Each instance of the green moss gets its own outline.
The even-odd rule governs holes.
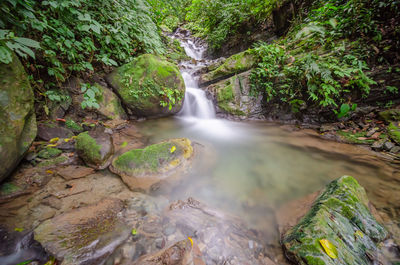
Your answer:
[[[83,132],[77,136],[75,145],[76,149],[80,152],[80,154],[84,159],[86,161],[93,161],[93,162],[102,160],[101,159],[101,145],[97,144],[96,140],[90,136],[88,132]]]
[[[12,183],[6,182],[8,183],[3,183],[0,187],[0,195],[2,195],[2,196],[11,194],[17,192],[21,190],[21,188],[17,186]]]
[[[308,265],[324,265],[326,264],[321,258],[312,256],[306,256],[305,259],[306,260]]]
[[[67,119],[65,123],[66,127],[77,133],[82,132],[83,130],[82,126],[81,126],[71,119]]]
[[[42,150],[38,153],[38,157],[45,159],[47,159],[58,156],[63,152],[59,149],[55,148],[49,148],[49,147]]]
[[[379,113],[379,116],[384,120],[388,122],[395,121],[400,121],[400,109],[391,109],[389,110],[383,111]]]
[[[118,157],[113,164],[120,169],[129,171],[135,168],[138,168],[148,170],[155,172],[158,170],[162,163],[166,163],[170,162],[175,159],[178,155],[182,153],[181,148],[173,143],[169,142],[151,145],[143,149],[136,149],[129,151]],[[171,153],[171,147],[176,146],[177,150],[173,153]]]
[[[218,102],[229,101],[231,101],[235,99],[234,92],[234,86],[233,82],[228,81],[225,85],[227,85],[218,90],[217,97]]]
[[[391,122],[387,128],[388,134],[393,141],[400,145],[400,127],[399,122]]]
[[[361,137],[366,137],[367,132],[359,132],[352,134],[354,133],[343,131],[337,131],[337,135],[338,134],[347,142],[357,144],[372,144],[375,140],[372,139],[368,140],[363,140],[357,139]]]
[[[57,156],[59,157],[48,159],[50,160],[43,161],[38,164],[37,167],[48,167],[55,166],[62,163],[66,162],[68,159],[67,157],[63,156]]]

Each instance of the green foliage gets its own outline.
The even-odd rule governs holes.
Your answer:
[[[187,7],[191,4],[192,0],[148,0],[148,2],[151,7],[150,13],[153,20],[157,25],[161,25],[165,20],[168,17],[172,15],[178,18],[179,21],[184,21],[186,15],[186,11]]]
[[[55,90],[49,90],[44,93],[44,94],[49,100],[57,102],[61,102],[66,101],[70,99],[70,96],[63,93],[59,90],[53,89]]]
[[[147,52],[164,53],[164,47],[156,25],[151,18],[150,7],[146,0],[109,0],[103,1],[63,0],[39,1],[5,0],[0,5],[0,25],[7,29],[0,34],[0,55],[1,61],[9,61],[9,49],[15,50],[21,56],[29,55],[35,57],[31,48],[36,48],[36,60],[34,64],[34,77],[38,80],[41,76],[46,75],[56,82],[46,82],[48,89],[57,86],[73,73],[78,73],[84,71],[93,72],[95,68],[104,65],[115,66],[131,61],[135,55]],[[28,38],[16,38],[13,33],[14,31],[20,35]],[[39,44],[31,39],[40,40],[40,56],[38,52]]]
[[[98,98],[102,95],[101,92],[98,87],[90,85],[91,84],[85,83],[81,85],[81,90],[84,94],[83,95],[84,100],[81,103],[82,110],[83,109],[87,108],[94,108],[98,109],[100,106],[98,102]]]
[[[340,118],[345,117],[349,115],[351,111],[355,111],[357,107],[357,104],[352,104],[351,106],[348,104],[342,104],[339,110],[339,111],[334,110],[334,111],[338,118]]]
[[[193,0],[188,10],[188,13],[186,19],[191,23],[190,28],[207,39],[212,48],[218,49],[227,39],[231,35],[237,32],[239,26],[248,21],[259,22],[265,20],[275,6],[277,1],[273,0],[266,1],[260,0],[249,0],[245,1],[239,0]]]

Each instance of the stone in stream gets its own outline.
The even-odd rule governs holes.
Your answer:
[[[84,161],[87,165],[95,169],[104,169],[109,166],[111,162],[112,156],[114,152],[114,148],[112,136],[104,132],[99,129],[96,130],[82,133],[77,136],[76,140],[75,147],[79,155]]]
[[[148,146],[142,149],[134,149],[124,153],[113,160],[109,170],[121,176],[123,181],[133,190],[147,190],[153,185],[168,177],[175,176],[183,170],[185,170],[189,162],[193,155],[193,149],[191,141],[185,138],[178,139],[173,139]]]
[[[97,203],[66,212],[44,222],[34,229],[34,237],[45,249],[49,253],[54,256],[59,260],[62,260],[62,265],[99,264],[111,254],[129,235],[129,229],[124,223],[119,216],[123,209],[123,204],[121,200],[115,199],[104,199]]]
[[[51,139],[58,138],[63,139],[72,137],[74,135],[72,131],[64,127],[63,127],[56,123],[52,122],[40,122],[38,126],[38,138],[39,138],[45,141],[50,141]]]
[[[155,55],[145,54],[134,59],[133,61],[118,68],[107,77],[107,80],[110,84],[120,96],[125,106],[131,111],[133,115],[140,117],[161,117],[175,114],[181,109],[185,92],[185,87],[184,82],[177,65],[162,59]]]
[[[0,63],[0,75],[2,79],[0,86],[0,166],[0,182],[8,176],[13,171],[29,148],[36,136],[37,131],[36,118],[34,108],[34,98],[33,91],[31,87],[26,73],[22,65],[17,56],[13,53],[12,60],[9,64]]]
[[[376,220],[370,211],[370,203],[364,190],[353,177],[348,176],[344,176],[332,182],[331,182],[312,204],[311,208],[298,223],[282,236],[282,243],[288,258],[296,264],[309,265],[322,264],[333,264],[337,265],[342,264],[352,264],[365,265],[377,262],[381,258],[378,244],[384,240],[388,235],[386,229],[380,224]],[[334,247],[331,248],[337,257],[331,257],[325,252],[323,247],[320,242],[324,239],[328,240]]]
[[[226,114],[231,115],[240,116],[248,118],[261,118],[263,111],[261,105],[262,100],[262,96],[252,96],[250,90],[250,81],[249,79],[251,70],[243,73],[239,74],[218,82],[207,87],[206,90],[212,94],[215,100],[217,107],[217,112]]]

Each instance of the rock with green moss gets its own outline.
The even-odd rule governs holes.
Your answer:
[[[131,111],[133,115],[140,117],[159,117],[171,115],[176,113],[181,109],[185,92],[185,87],[184,82],[177,65],[162,59],[155,55],[145,54],[136,58],[131,62],[120,67],[110,74],[107,78],[108,81],[120,96],[125,106]]]
[[[84,131],[82,130],[84,130],[82,126],[73,120],[71,119],[67,119],[65,123],[65,126],[69,129],[75,133],[80,133]]]
[[[154,184],[159,182],[165,178],[176,174],[185,168],[192,157],[193,153],[193,148],[190,140],[185,138],[178,139],[174,139],[148,146],[142,149],[133,149],[115,158],[110,167],[111,171],[121,176],[123,181],[133,190],[147,190]]]
[[[104,169],[109,166],[111,161],[114,150],[113,141],[111,135],[107,134],[100,130],[95,130],[88,132],[84,132],[78,135],[76,139],[75,147],[77,151],[79,156],[83,159],[86,164],[91,167],[97,169]]]
[[[388,235],[384,227],[376,221],[369,208],[370,204],[365,191],[352,176],[344,176],[332,182],[331,182],[313,204],[310,210],[297,224],[284,235],[282,241],[287,257],[296,264],[306,265],[340,265],[353,264],[364,265],[372,264],[371,259],[378,260],[379,252],[378,244],[384,240]],[[337,257],[332,257],[327,254],[320,242],[323,238],[327,240],[334,246],[331,248]]]
[[[387,128],[387,131],[390,138],[399,145],[400,145],[400,122],[391,122]]]
[[[387,122],[396,121],[400,121],[400,109],[388,109],[390,110],[386,110],[379,113],[380,118],[381,118]]]
[[[243,52],[233,55],[227,59],[220,65],[215,69],[201,76],[200,81],[200,86],[208,85],[218,81],[224,78],[227,78],[235,74],[238,74],[249,70],[255,66],[257,57],[252,53],[254,52],[250,49]],[[211,65],[209,68],[214,69]]]
[[[209,86],[205,89],[213,95],[217,104],[217,112],[230,115],[239,116],[245,118],[261,118],[263,113],[261,105],[262,100],[262,96],[252,96],[250,92],[250,82],[249,77],[251,72],[249,71],[236,75]]]
[[[38,155],[39,158],[47,159],[59,156],[62,152],[60,149],[48,147],[39,152]]]
[[[26,73],[21,63],[15,54],[13,60],[10,64],[0,64],[0,74],[1,78],[0,85],[0,171],[0,181],[6,178],[15,168],[31,145],[36,136],[37,131],[36,118],[34,108],[34,95]]]
[[[34,239],[40,243],[48,252],[58,260],[62,260],[62,264],[68,265],[89,264],[100,264],[99,260],[103,261],[130,235],[128,227],[120,220],[119,215],[123,210],[123,205],[122,201],[115,199],[104,199],[98,203],[75,209],[70,211],[56,216],[40,224],[34,231]]]

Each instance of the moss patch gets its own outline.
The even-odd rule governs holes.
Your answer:
[[[400,109],[391,109],[389,110],[383,111],[379,113],[379,116],[384,120],[388,122],[393,121],[400,121]]]
[[[97,144],[96,140],[90,136],[88,132],[83,132],[85,133],[82,133],[77,136],[75,146],[77,150],[78,150],[85,161],[97,161],[101,160],[101,152],[100,154],[101,149],[101,145]]]
[[[39,167],[50,167],[57,166],[57,165],[65,162],[69,159],[67,157],[63,156],[57,156],[59,157],[49,159],[41,162],[36,166]]]
[[[67,119],[65,123],[66,127],[76,133],[79,133],[83,131],[83,127],[81,126],[71,119]]]
[[[391,122],[387,128],[388,134],[393,141],[400,145],[400,122]]]
[[[45,148],[38,153],[38,157],[45,159],[47,159],[58,156],[63,152],[59,149],[55,148]]]
[[[0,195],[3,196],[9,195],[11,194],[22,190],[21,188],[17,186],[12,183],[6,182],[8,183],[3,183],[0,187]]]
[[[352,134],[354,133],[339,130],[337,133],[343,140],[349,143],[360,144],[370,144],[374,143],[375,140],[371,139],[365,139],[367,140],[359,139],[360,138],[366,137],[367,132],[359,132]]]

